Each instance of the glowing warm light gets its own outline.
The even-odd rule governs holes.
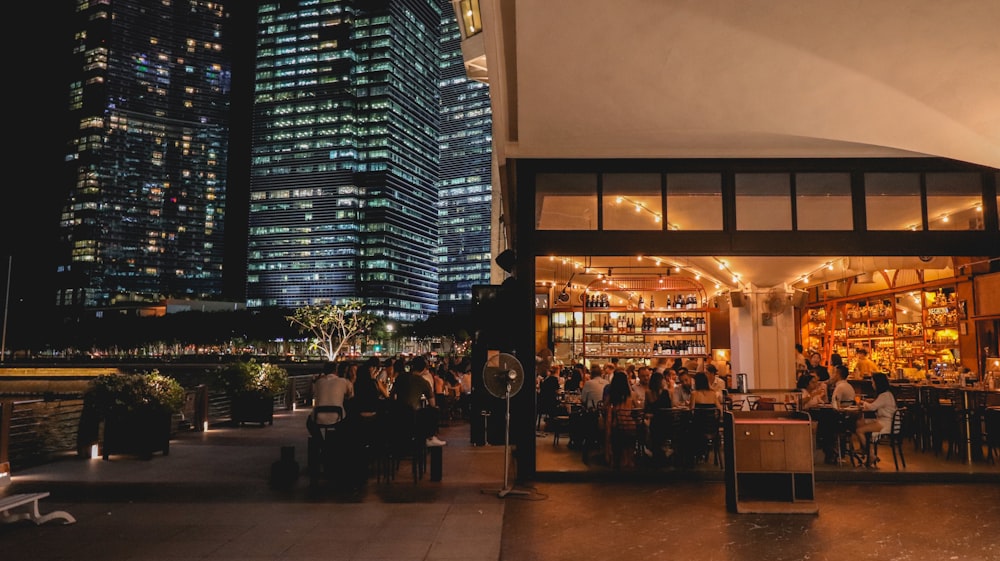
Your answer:
[[[828,262],[826,268],[827,266],[827,269],[832,271],[833,270],[833,266],[832,262]]]
[[[617,198],[616,196],[616,202],[617,204],[621,204],[623,202],[623,198],[622,196],[618,196]]]
[[[94,444],[91,446],[91,450],[90,455],[91,459],[99,458],[100,457],[99,448],[98,444]]]
[[[641,212],[642,208],[639,204],[636,204],[635,207],[635,211],[637,212]]]
[[[209,426],[208,421],[204,421],[203,424],[202,430],[205,432],[207,432],[209,430]]]
[[[949,222],[949,216],[947,215],[943,215],[941,219],[942,221],[946,223]]]

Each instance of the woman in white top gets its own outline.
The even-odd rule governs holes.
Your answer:
[[[890,432],[892,427],[892,418],[897,408],[894,396],[891,391],[887,375],[883,373],[873,373],[872,379],[876,393],[876,398],[870,402],[861,401],[861,411],[875,411],[875,419],[862,416],[858,421],[856,427],[856,435],[859,443],[863,448],[868,441],[866,437],[871,434],[874,439],[878,434]],[[867,466],[871,466],[872,458],[865,458]]]

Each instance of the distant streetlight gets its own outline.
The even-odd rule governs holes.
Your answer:
[[[394,324],[390,322],[385,324],[385,329],[388,335],[387,354],[392,354],[393,350],[393,346],[392,344],[393,338]]]

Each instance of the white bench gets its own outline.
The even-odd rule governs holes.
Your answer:
[[[71,524],[76,522],[75,517],[64,511],[54,511],[44,515],[39,512],[38,500],[49,496],[50,492],[39,492],[35,493],[23,493],[0,497],[0,521],[8,523],[26,519],[33,521],[37,526],[57,518],[63,519],[65,524]],[[13,514],[8,511],[27,504],[31,505],[31,511]]]

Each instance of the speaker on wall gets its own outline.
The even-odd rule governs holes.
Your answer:
[[[796,308],[800,308],[804,307],[807,301],[808,292],[801,290],[797,290],[793,293],[791,301],[792,305]]]
[[[743,307],[746,303],[746,297],[744,293],[740,292],[729,292],[731,306],[735,308]]]

